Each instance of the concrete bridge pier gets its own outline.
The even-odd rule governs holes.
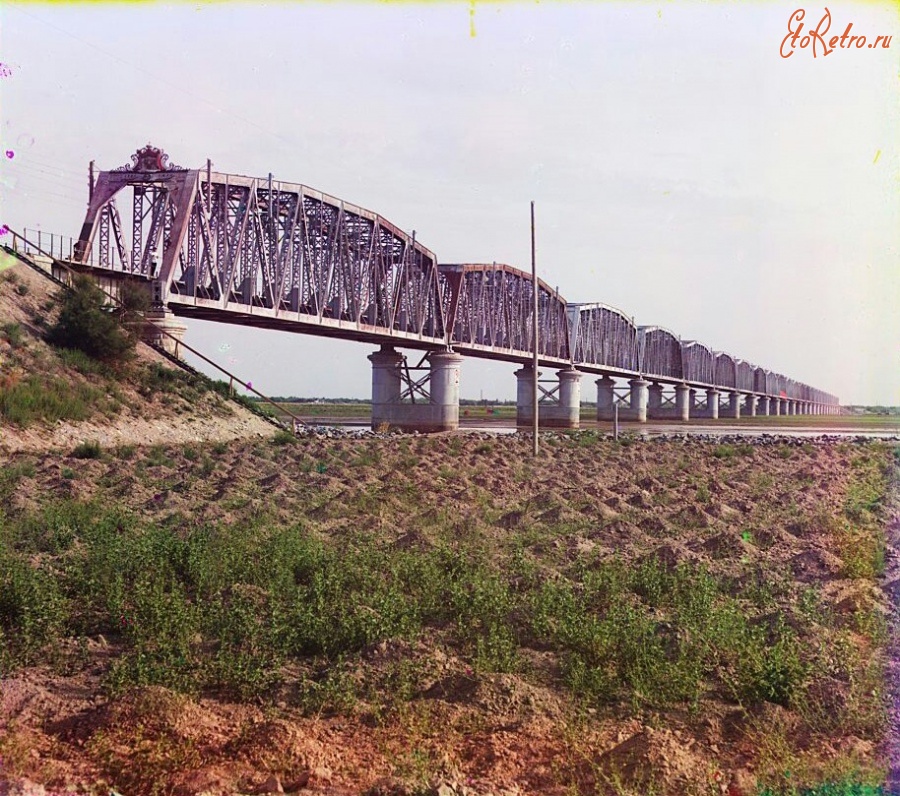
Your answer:
[[[755,417],[757,413],[757,399],[755,395],[751,394],[747,394],[745,398],[743,410],[746,415],[750,417]]]
[[[707,399],[707,417],[711,419],[719,419],[719,398],[720,394],[718,390],[713,389],[709,389],[706,391]]]
[[[372,364],[372,428],[376,429],[385,424],[393,424],[395,420],[395,407],[400,405],[401,385],[401,367],[404,360],[403,356],[390,346],[384,345],[379,350],[367,357]]]
[[[381,349],[367,357],[372,363],[372,429],[387,426],[407,431],[434,432],[457,430],[459,423],[459,372],[463,357],[451,351],[435,350],[427,355],[428,368],[407,369],[404,365],[406,358],[390,346],[383,345]],[[422,370],[429,371],[425,376],[414,378],[409,372],[418,373]]]
[[[664,416],[662,409],[663,397],[663,386],[656,382],[650,384],[647,391],[648,396],[647,411],[648,418],[660,418]]]
[[[706,390],[706,404],[705,408],[701,409],[696,406],[696,391],[692,389],[691,394],[690,411],[691,417],[695,417],[705,419],[718,419],[719,415],[719,398],[720,394],[718,390],[711,388]]]
[[[676,418],[680,420],[686,422],[690,420],[691,410],[691,390],[686,384],[680,384],[675,387]]]
[[[641,422],[646,422],[648,416],[647,412],[648,406],[648,389],[650,382],[637,378],[629,381],[630,389],[630,406],[625,412],[625,419]]]
[[[456,430],[459,426],[459,395],[460,371],[463,357],[454,351],[431,351],[428,357],[430,376],[430,393],[431,401],[425,414],[431,415],[428,419],[435,427],[420,429],[439,431]]]
[[[685,385],[676,385],[674,399],[664,400],[664,388],[662,384],[654,381],[647,389],[647,418],[652,419],[659,419],[685,421],[690,419],[689,388]]]
[[[738,419],[741,417],[740,394],[735,391],[728,393],[728,404],[724,412],[723,416],[730,419]]]
[[[580,382],[583,375],[571,367],[557,372],[558,385],[548,391],[539,386],[538,427],[575,429],[580,427],[580,407],[581,401]],[[530,428],[533,424],[533,367],[525,366],[515,372],[517,380],[517,428]]]
[[[759,403],[758,414],[762,416],[768,416],[770,413],[770,398],[767,396],[761,396],[759,399]]]
[[[615,386],[615,380],[605,375],[595,381],[597,389],[597,421],[613,420],[615,398],[614,388]]]

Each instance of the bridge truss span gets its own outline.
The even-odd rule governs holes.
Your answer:
[[[628,375],[635,375],[639,370],[638,334],[633,318],[613,307],[600,303],[568,304],[570,336],[574,343],[573,366],[582,368],[586,367],[601,368],[611,372],[622,372]]]
[[[533,350],[533,291],[531,275],[509,265],[493,263],[489,264],[443,264],[439,266],[444,300],[445,315],[449,320],[449,341],[454,349],[464,352],[476,352],[484,356],[524,362],[530,361]],[[571,361],[570,342],[565,300],[542,280],[538,280],[538,346],[540,358],[548,364],[566,367]]]
[[[280,328],[314,327],[321,334],[378,342],[389,339],[444,345],[447,334],[435,254],[381,216],[299,184],[225,174],[208,170],[140,170],[140,159],[133,168],[100,173],[75,255],[86,263],[88,251],[98,267],[154,280],[157,301],[181,315]],[[126,227],[115,201],[130,193],[130,224]]]
[[[645,377],[666,379],[680,382],[685,379],[681,341],[672,331],[659,326],[642,326],[640,330],[640,370]]]
[[[450,395],[453,379],[446,375],[451,352],[530,365],[534,352],[533,282],[530,274],[506,264],[440,264],[435,254],[416,239],[376,213],[298,183],[230,174],[206,168],[189,169],[171,164],[163,151],[148,144],[131,156],[130,164],[92,176],[89,207],[70,263],[106,272],[108,278],[150,283],[157,310],[183,316],[354,340],[382,346],[376,365],[393,380],[396,354],[391,347],[424,349],[440,376],[441,387]],[[656,402],[664,384],[678,396],[691,389],[747,396],[748,404],[757,396],[826,407],[838,406],[838,398],[695,341],[686,341],[662,326],[637,326],[631,316],[603,303],[569,303],[545,282],[538,280],[538,357],[541,365],[558,368],[568,390],[581,371],[600,375],[604,391],[615,377],[631,379],[637,408],[648,379]]]

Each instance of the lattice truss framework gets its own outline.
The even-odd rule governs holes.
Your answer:
[[[637,330],[632,319],[617,309],[603,304],[596,303],[581,305],[569,305],[569,311],[571,338],[574,342],[574,364],[587,363],[607,366],[612,369],[634,372],[641,370]]]
[[[451,339],[454,346],[508,352],[515,357],[527,357],[533,350],[533,289],[530,275],[505,264],[458,264],[439,266],[445,285],[446,317],[452,318]],[[565,300],[542,281],[538,279],[538,323],[539,355],[569,362],[569,335]]]
[[[436,259],[432,253],[378,215],[299,185],[214,173],[189,171],[152,176],[115,172],[101,172],[78,251],[83,255],[96,243],[96,266],[157,280],[160,301],[243,311],[252,307],[276,311],[281,316],[327,319],[442,340],[445,330]],[[115,200],[126,189],[132,189],[131,229],[125,229]]]
[[[171,166],[165,154],[149,145],[132,156],[132,165],[99,174],[76,249],[76,261],[154,281],[159,303],[212,311],[217,319],[224,320],[223,309],[246,319],[259,316],[324,327],[350,339],[412,341],[437,347],[447,345],[497,358],[527,360],[532,352],[532,286],[530,274],[503,264],[440,265],[432,252],[379,215],[298,184]],[[836,405],[836,397],[692,341],[683,341],[663,327],[636,327],[631,317],[603,304],[567,304],[559,294],[539,280],[539,356],[560,365],[746,391]],[[130,223],[126,225],[116,202],[129,192]]]

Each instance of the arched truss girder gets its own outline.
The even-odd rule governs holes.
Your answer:
[[[717,387],[722,387],[732,389],[737,388],[736,365],[736,360],[730,355],[723,352],[715,352],[715,371],[714,382]]]
[[[653,377],[668,378],[681,380],[685,378],[682,356],[682,345],[679,337],[669,330],[659,326],[643,326],[638,329],[639,337],[640,371],[644,377]]]
[[[697,341],[683,341],[682,346],[682,358],[685,381],[711,385],[715,385],[715,357],[711,349]]]
[[[506,265],[438,265],[434,253],[375,213],[295,183],[172,166],[164,152],[148,145],[132,156],[132,165],[99,174],[75,251],[76,262],[153,281],[157,300],[178,313],[230,322],[426,348],[453,344],[481,355],[520,361],[532,355],[531,275]],[[632,317],[603,304],[569,305],[545,283],[539,282],[540,357],[564,367],[568,364],[705,385],[714,385],[790,399],[838,405],[838,397],[685,340],[660,327],[635,327]]]
[[[531,275],[509,265],[494,263],[490,264],[440,264],[439,269],[444,316],[448,319],[450,345],[463,348],[473,348],[492,353],[507,353],[512,357],[525,357],[533,350],[533,291]],[[571,359],[565,300],[542,280],[538,280],[538,324],[539,354],[544,357],[567,362]]]
[[[602,366],[612,369],[634,372],[640,370],[640,360],[637,329],[632,318],[616,308],[600,303],[568,304],[569,334],[574,347],[573,366],[583,365]]]
[[[208,311],[223,310],[340,327],[350,332],[357,330],[444,343],[447,337],[435,254],[379,215],[298,184],[195,170],[149,172],[117,171],[100,173],[76,251],[83,263],[92,249],[101,268],[155,279],[160,303]],[[127,195],[132,208],[130,229],[124,227],[115,202]]]
[[[736,389],[743,391],[752,392],[754,388],[754,373],[755,367],[750,363],[745,360],[735,359],[735,371]]]
[[[753,392],[764,394],[769,394],[768,381],[770,372],[761,367],[755,367],[753,370]]]

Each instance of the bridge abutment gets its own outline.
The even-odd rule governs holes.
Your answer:
[[[165,308],[147,310],[144,315],[146,322],[142,324],[140,334],[143,341],[161,346],[168,352],[177,357],[181,355],[179,343],[183,340],[187,330],[186,325],[182,322],[169,310]]]

